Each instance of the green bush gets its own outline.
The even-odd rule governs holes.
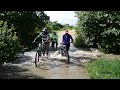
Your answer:
[[[19,52],[20,52],[21,48],[19,44],[19,42],[17,37],[14,32],[13,34],[12,31],[13,29],[14,31],[13,25],[10,30],[8,27],[7,22],[0,21],[0,64],[4,62],[10,62],[15,60],[15,58]]]
[[[73,45],[74,43],[75,47],[79,48],[80,47],[84,48],[89,47],[87,45],[87,41],[84,36],[84,34],[80,31],[76,30],[77,35],[76,40],[75,38]]]
[[[75,47],[86,47],[86,45],[82,36],[78,35],[80,36],[77,36],[74,42]]]
[[[64,26],[61,24],[57,22],[59,21],[50,22],[52,21],[48,22],[47,26],[46,24],[47,28],[51,31],[54,30],[59,30],[63,28]]]
[[[82,33],[84,33],[84,37],[87,38],[84,40],[88,40],[88,46],[95,47],[93,48],[98,48],[106,53],[109,53],[120,54],[120,47],[119,49],[120,45],[120,11],[77,11],[75,12],[77,17],[78,17],[77,30],[81,30]]]
[[[21,45],[26,48],[29,49],[33,48],[33,46],[32,42],[37,35],[36,36],[37,32],[41,32],[39,31],[41,30],[45,27],[49,20],[49,17],[43,12],[45,11],[1,11],[0,14],[0,20],[7,21],[8,26],[10,29],[11,25],[12,24],[13,24],[15,28],[16,33],[17,31],[17,36],[19,39]]]
[[[100,45],[101,46],[101,50],[102,50],[107,53],[109,53],[120,54],[120,47],[119,49],[120,45],[120,30],[115,29],[114,27],[113,29],[109,29],[103,32],[102,35],[103,39],[104,39]]]

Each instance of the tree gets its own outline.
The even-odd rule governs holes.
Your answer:
[[[77,11],[76,13],[75,11],[77,18],[78,16],[78,24],[77,22],[78,30],[76,30],[82,32],[82,35],[83,33],[86,39],[84,40],[88,40],[87,41],[88,46],[91,42],[92,43],[92,47],[100,48],[107,53],[120,53],[118,49],[119,49],[120,43],[119,45],[120,41],[120,11]]]
[[[10,62],[15,60],[15,58],[20,51],[21,51],[21,47],[17,37],[15,33],[13,35],[12,30],[14,30],[13,24],[12,26],[11,24],[11,28],[8,28],[7,22],[0,21],[0,64],[6,62]]]
[[[68,24],[64,24],[63,27],[64,25],[64,29],[72,29],[74,27]]]
[[[51,30],[59,30],[63,28],[63,25],[59,23],[58,22],[58,21],[51,22],[51,20],[47,25],[47,27]]]
[[[12,24],[14,25],[15,29],[15,30],[17,33],[17,35],[20,40],[21,44],[25,46],[26,47],[31,48],[31,46],[33,46],[31,42],[32,42],[35,37],[37,36],[37,32],[39,30],[39,32],[45,27],[49,20],[49,17],[42,11],[1,11],[0,14],[0,19],[4,21],[7,21],[8,23],[8,27]],[[37,31],[35,30],[37,29]]]

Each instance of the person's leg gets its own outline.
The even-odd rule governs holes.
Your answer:
[[[57,45],[55,41],[54,43],[55,49],[57,46],[55,45]]]
[[[66,50],[70,51],[69,50],[70,44],[71,43],[66,44]]]
[[[50,46],[49,42],[47,45],[46,43],[46,53],[48,57],[49,54],[49,44]]]
[[[44,43],[42,50],[43,52],[43,56],[45,56],[45,49],[46,47]]]
[[[54,44],[53,40],[51,45],[52,49],[54,48]]]
[[[56,50],[58,46],[58,42],[56,42]]]

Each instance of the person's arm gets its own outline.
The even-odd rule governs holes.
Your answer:
[[[70,34],[71,41],[73,44],[73,38]]]
[[[34,40],[33,42],[35,42],[37,38],[41,36],[42,34],[41,32]]]

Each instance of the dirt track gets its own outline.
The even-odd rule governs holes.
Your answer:
[[[54,63],[53,61],[46,64],[43,64],[38,67],[40,68],[36,68],[34,65],[34,62],[35,50],[33,50],[29,52],[25,52],[25,54],[16,61],[19,61],[13,64],[7,64],[4,66],[0,67],[0,78],[3,79],[89,79],[89,76],[85,68],[84,69],[84,64],[92,60],[97,57],[97,56],[101,54],[99,51],[95,50],[88,50],[78,49],[71,45],[70,52],[70,57],[71,55],[70,62],[71,62],[70,64],[66,64],[66,60],[61,56],[58,53],[58,51],[51,52],[51,58],[54,59]],[[61,38],[64,33],[65,32],[61,31],[58,33],[59,37],[59,43],[61,42]],[[74,30],[70,30],[69,33],[73,36],[75,37],[75,32]]]

